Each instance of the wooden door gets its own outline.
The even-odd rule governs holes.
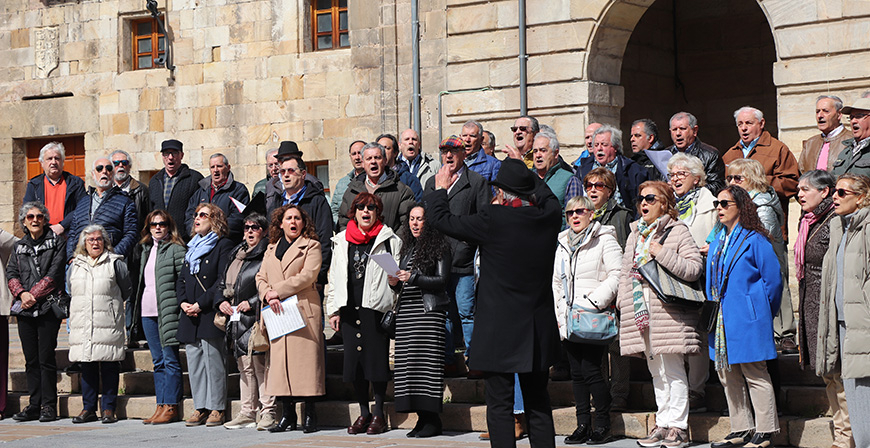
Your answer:
[[[39,161],[39,153],[43,146],[51,142],[59,142],[63,144],[65,151],[65,157],[64,170],[78,176],[84,180],[86,175],[85,164],[84,136],[78,136],[49,138],[42,138],[27,140],[26,145],[27,169],[27,179],[30,179],[44,172]]]

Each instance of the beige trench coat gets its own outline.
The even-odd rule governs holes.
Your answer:
[[[321,245],[316,241],[300,236],[286,252],[281,261],[276,256],[277,243],[271,244],[267,247],[261,267],[257,277],[257,285],[261,301],[269,290],[275,290],[282,300],[297,295],[299,311],[306,322],[306,327],[272,341],[267,357],[266,393],[273,396],[284,396],[303,397],[325,395],[325,369],[322,306],[319,295],[314,286],[321,266]]]

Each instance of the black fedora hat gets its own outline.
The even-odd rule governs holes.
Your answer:
[[[516,159],[505,159],[502,163],[495,180],[490,182],[491,185],[518,195],[531,195],[536,189],[536,183],[532,171],[528,168],[524,162]]]
[[[293,141],[282,141],[279,146],[276,158],[281,159],[285,157],[293,156],[297,156],[301,158],[303,156],[303,152],[299,150],[297,144]]]

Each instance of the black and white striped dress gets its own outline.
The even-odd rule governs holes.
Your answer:
[[[422,293],[419,287],[406,284],[402,292],[396,323],[394,385],[395,407],[397,412],[403,413],[424,411],[441,413],[444,387],[443,380],[446,311],[431,311],[427,313],[423,309]],[[413,271],[413,256],[405,270]]]

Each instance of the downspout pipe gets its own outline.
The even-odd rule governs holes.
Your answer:
[[[519,71],[520,93],[520,116],[528,115],[527,92],[527,66],[528,56],[526,46],[526,0],[518,0],[518,17],[519,23],[518,28],[519,36]]]
[[[412,87],[413,91],[412,96],[412,127],[420,136],[421,132],[421,100],[420,77],[420,50],[419,46],[420,42],[419,21],[419,0],[411,0],[412,39],[411,40],[412,62]]]

